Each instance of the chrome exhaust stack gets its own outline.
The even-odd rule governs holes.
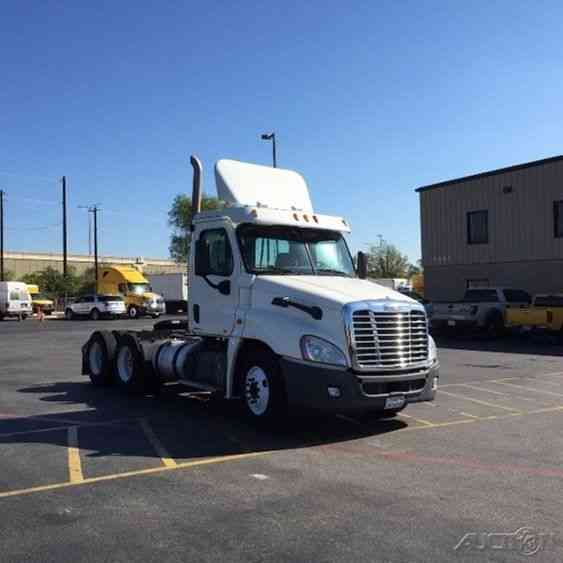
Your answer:
[[[192,218],[201,211],[202,191],[201,187],[202,183],[202,165],[200,160],[195,156],[191,154],[190,162],[194,170],[193,178],[192,199]]]

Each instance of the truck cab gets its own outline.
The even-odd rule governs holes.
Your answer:
[[[125,302],[127,313],[130,318],[135,318],[145,315],[149,315],[156,319],[161,314],[165,312],[164,300],[160,295],[153,292],[148,281],[139,270],[131,266],[119,266],[115,265],[102,268],[99,273],[98,292],[109,295],[121,295]]]
[[[38,313],[41,311],[46,315],[51,315],[54,311],[54,301],[50,299],[41,292],[39,286],[35,284],[27,284],[27,288],[32,300],[32,307],[33,313]]]
[[[162,322],[151,337],[145,334],[117,336],[115,349],[118,383],[141,377],[142,367],[150,359],[153,380],[174,381],[216,393],[226,399],[241,399],[249,416],[263,421],[295,407],[325,411],[367,411],[394,416],[410,402],[433,400],[437,388],[439,369],[436,347],[428,332],[424,306],[405,295],[360,278],[344,236],[351,231],[347,220],[314,212],[304,179],[295,172],[228,160],[218,161],[215,170],[218,198],[226,203],[223,209],[201,212],[199,206],[201,195],[199,160],[192,159],[195,171],[193,200],[194,204],[189,253],[189,299],[186,332],[173,331],[170,337],[162,334]],[[89,353],[95,342],[84,345],[84,372],[90,374]],[[144,358],[137,371],[129,369],[139,356]]]

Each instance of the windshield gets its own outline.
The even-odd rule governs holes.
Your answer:
[[[140,295],[144,294],[146,291],[150,291],[151,289],[149,284],[147,283],[128,283],[127,285],[129,294],[130,293],[132,293]]]
[[[253,225],[244,225],[239,230],[239,239],[244,261],[248,271],[258,274],[271,274],[330,275],[351,276],[355,275],[353,262],[346,243],[342,235],[337,232],[314,229],[301,229],[280,226],[268,227]]]

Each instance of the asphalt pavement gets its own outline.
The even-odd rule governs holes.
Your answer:
[[[563,357],[563,347],[558,343],[510,338],[493,341],[470,337],[440,339],[441,385],[436,402],[411,405],[396,419],[378,420],[346,416],[298,417],[276,431],[261,431],[246,423],[235,406],[207,401],[207,396],[172,384],[159,396],[130,398],[113,389],[94,388],[80,372],[80,347],[95,328],[150,328],[154,321],[141,319],[134,321],[7,321],[0,323],[0,562],[128,561],[386,561],[390,562],[563,561]]]

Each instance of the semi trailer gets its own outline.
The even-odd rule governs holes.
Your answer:
[[[215,167],[217,194],[224,208],[201,212],[202,172],[200,161],[192,155],[193,182],[188,271],[190,292],[186,321],[160,321],[149,331],[95,331],[82,348],[82,371],[96,385],[115,384],[134,394],[154,393],[172,381],[226,400],[239,400],[250,418],[265,422],[300,408],[334,412],[370,412],[380,416],[395,416],[409,403],[434,400],[439,380],[439,365],[436,346],[428,331],[424,306],[407,296],[367,281],[366,255],[359,253],[356,268],[344,236],[351,231],[347,220],[314,212],[305,179],[296,172],[229,160],[219,160]]]

